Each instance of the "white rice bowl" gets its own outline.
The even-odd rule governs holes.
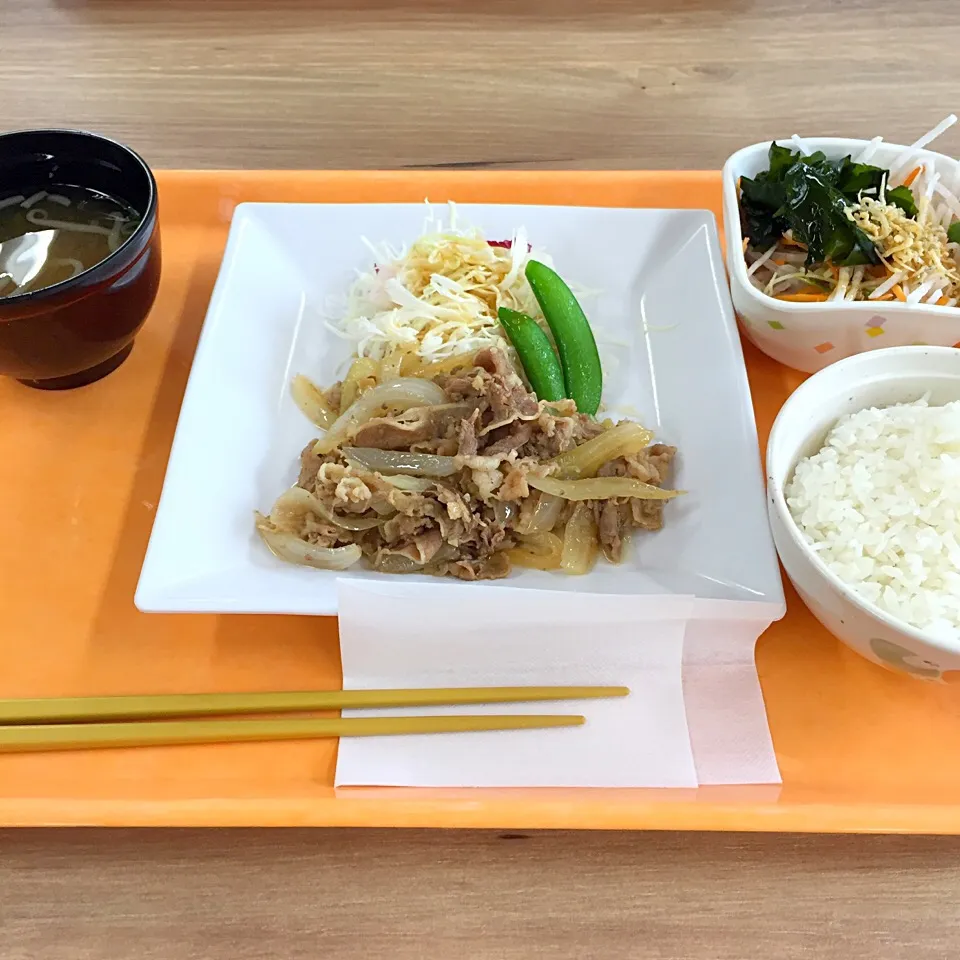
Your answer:
[[[820,451],[800,461],[784,490],[789,511],[806,542],[832,572],[867,602],[886,614],[923,631],[934,640],[960,647],[960,400],[933,407],[925,399],[883,408],[871,407],[841,418],[828,434]]]

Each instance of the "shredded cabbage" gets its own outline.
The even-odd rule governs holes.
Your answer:
[[[528,259],[533,258],[551,265],[552,261],[544,251],[530,248],[524,228],[516,229],[510,238],[486,237],[476,228],[457,226],[455,205],[449,204],[449,224],[429,214],[422,236],[407,249],[396,251],[386,244],[378,247],[365,241],[376,259],[369,271],[361,273],[348,294],[345,314],[329,323],[334,332],[354,344],[357,356],[381,360],[397,348],[415,353],[425,362],[437,362],[459,354],[494,346],[508,348],[496,314],[501,305],[541,319],[541,311],[523,273]]]

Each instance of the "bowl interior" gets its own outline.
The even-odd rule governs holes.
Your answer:
[[[16,191],[40,189],[52,182],[88,188],[124,200],[145,217],[154,200],[155,186],[147,165],[135,152],[117,142],[92,134],[76,131],[47,130],[15,132],[0,137],[0,196]]]
[[[769,167],[769,141],[743,148],[728,159],[723,170],[723,206],[728,270],[733,284],[744,294],[772,309],[787,314],[810,314],[836,309],[835,304],[793,304],[774,300],[757,290],[749,280],[742,251],[742,234],[736,186],[740,176],[753,177]],[[955,192],[960,191],[960,162],[951,157],[927,150],[911,153],[911,164],[922,163],[933,168],[947,186]],[[841,138],[803,138],[805,146],[814,151],[821,150],[828,158],[839,159],[851,154],[856,159],[870,141]],[[868,162],[883,167],[889,167],[903,156],[904,145],[882,143]],[[883,308],[888,312],[930,313],[935,316],[944,316],[947,309],[929,305],[891,303]],[[843,309],[869,312],[876,306],[866,302],[844,304]],[[780,138],[777,142],[786,145],[790,139]],[[930,337],[935,343],[940,338]]]
[[[817,615],[829,629],[864,655],[902,671],[927,678],[939,676],[939,670],[960,668],[960,650],[953,644],[895,618],[866,601],[854,589],[840,580],[808,545],[787,506],[783,491],[799,460],[820,450],[827,434],[841,416],[873,406],[881,407],[926,398],[935,406],[960,399],[960,352],[950,347],[902,347],[854,356],[827,368],[806,381],[786,402],[772,428],[767,454],[768,488],[770,514],[781,559],[799,589],[796,575],[802,576],[815,607],[823,607]],[[889,658],[883,651],[895,647],[907,656],[924,658],[922,667]],[[831,595],[843,597],[861,613],[843,613]],[[812,568],[807,574],[797,562],[798,550]],[[816,570],[821,582],[809,579]]]
[[[816,452],[821,448],[827,434],[841,417],[872,406],[885,406],[914,401],[928,395],[931,403],[937,405],[960,399],[960,352],[952,348],[932,347],[901,347],[862,354],[837,363],[811,377],[789,398],[775,421],[768,446],[767,465],[770,495],[782,499],[784,486],[792,475],[799,460]]]
[[[71,278],[21,293],[14,293],[0,299],[0,310],[6,316],[12,312],[19,315],[25,304],[38,304],[112,275],[114,269],[125,266],[150,238],[156,222],[157,196],[156,182],[147,164],[133,151],[119,143],[97,135],[77,131],[41,130],[17,132],[0,136],[0,200],[19,194],[31,195],[39,191],[71,186],[104,194],[136,210],[141,219],[136,229],[109,255],[93,262]]]
[[[752,178],[769,167],[768,153],[770,141],[765,141],[742,149],[731,156],[725,166],[725,185],[735,186],[736,180],[743,175]],[[804,144],[813,151],[822,151],[829,159],[840,159],[848,155],[856,157],[868,147],[869,141],[844,138],[803,138]],[[960,162],[952,157],[928,149],[911,153],[913,165],[921,163],[932,167],[952,188],[958,185],[954,178],[960,177]],[[889,167],[900,159],[909,148],[905,145],[881,143],[869,160],[871,164],[882,167]],[[780,138],[775,142],[790,146],[789,138]]]

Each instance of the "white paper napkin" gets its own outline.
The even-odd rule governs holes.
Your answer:
[[[477,590],[476,585],[340,580],[339,587],[340,634],[345,688],[575,684],[628,685],[632,694],[625,699],[430,709],[430,713],[585,713],[588,722],[581,728],[468,734],[343,739],[339,746],[336,785],[456,786],[689,787],[700,784],[777,783],[779,778],[753,658],[754,640],[777,614],[775,605],[700,600],[683,596],[646,597],[551,593],[517,589]],[[381,715],[386,711],[350,711],[351,716]],[[423,713],[423,707],[402,712]]]
[[[338,612],[345,688],[576,684],[628,685],[632,695],[623,699],[460,708],[431,708],[429,713],[584,713],[589,720],[580,728],[440,735],[341,739],[336,775],[336,785],[638,787],[691,787],[698,783],[687,725],[682,688],[683,635],[690,615],[690,597],[636,597],[551,593],[518,589],[476,590],[476,585],[413,583],[392,584],[340,580]],[[350,715],[378,715],[384,711],[351,711]]]
[[[699,784],[760,784],[781,782],[754,657],[756,641],[773,620],[780,617],[783,611],[778,604],[722,601],[697,599],[693,604],[684,640],[683,667],[683,686],[689,732]]]

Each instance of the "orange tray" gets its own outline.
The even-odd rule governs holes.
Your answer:
[[[47,393],[0,380],[0,697],[218,690],[336,688],[341,680],[335,618],[140,615],[132,600],[191,361],[236,202],[245,201],[392,202],[443,201],[684,207],[720,209],[720,175],[712,172],[480,172],[366,173],[170,172],[160,175],[164,270],[159,298],[129,360],[105,381],[75,392]],[[747,786],[681,790],[333,789],[336,743],[322,741],[0,756],[0,825],[330,825],[534,828],[623,828],[960,833],[960,767],[950,760],[960,737],[958,688],[907,679],[868,664],[827,634],[788,590],[788,613],[758,643],[758,666],[784,782],[782,788]],[[762,445],[781,403],[803,378],[745,346]]]

